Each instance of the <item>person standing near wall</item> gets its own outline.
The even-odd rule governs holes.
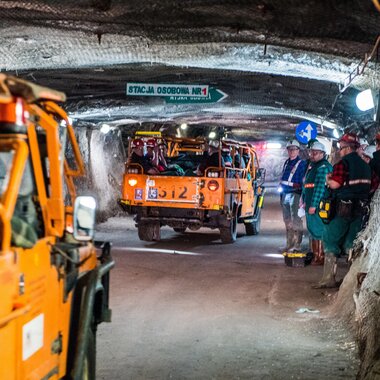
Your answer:
[[[337,258],[344,252],[348,253],[350,258],[352,251],[353,243],[358,233],[362,227],[362,222],[368,205],[368,201],[371,182],[371,170],[368,164],[361,159],[355,150],[359,147],[359,141],[356,135],[352,133],[345,133],[339,141],[339,154],[342,159],[334,165],[332,173],[327,174],[326,183],[330,189],[335,200],[335,215],[329,223],[324,225],[323,238],[323,243],[325,250],[325,255],[323,276],[319,283],[314,286],[314,288],[333,288],[339,286],[335,279],[337,268]]]
[[[376,144],[376,150],[373,154],[373,157],[370,163],[371,168],[376,174],[380,179],[380,133],[377,133],[375,140]]]
[[[326,189],[326,175],[332,171],[332,165],[326,160],[326,149],[325,145],[318,141],[315,141],[310,144],[309,151],[310,163],[306,173],[302,191],[301,206],[305,209],[307,228],[311,237],[311,247],[313,255],[312,265],[323,265],[324,261],[324,256],[322,240],[322,233],[324,224],[318,214],[318,209],[321,199],[324,197]]]
[[[279,189],[281,192],[281,196],[280,201],[282,209],[283,217],[286,229],[286,246],[280,250],[282,251],[295,250],[300,250],[303,234],[303,225],[302,220],[298,215],[298,211],[302,189],[302,184],[307,165],[306,162],[299,157],[300,145],[297,140],[291,140],[286,145],[288,157],[284,164]]]

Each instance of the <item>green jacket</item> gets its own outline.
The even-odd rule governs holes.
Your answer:
[[[332,166],[325,158],[317,162],[311,162],[306,173],[305,180],[303,186],[302,196],[305,203],[305,208],[306,212],[311,207],[318,208],[319,204],[325,193],[326,189],[326,175],[332,171]]]

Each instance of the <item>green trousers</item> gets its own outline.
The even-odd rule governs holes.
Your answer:
[[[311,214],[306,213],[306,220],[307,228],[311,236],[314,240],[322,240],[324,226],[325,226],[318,214],[319,213]]]
[[[346,252],[352,248],[355,239],[357,235],[361,230],[362,226],[362,216],[357,217],[348,219],[342,217],[336,216],[330,223],[324,225],[323,234],[322,238],[326,254],[333,254],[337,257],[339,257],[341,253]]]

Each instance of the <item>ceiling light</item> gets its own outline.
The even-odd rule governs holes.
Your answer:
[[[281,147],[281,143],[275,142],[270,142],[266,144],[266,148],[269,149],[280,149]]]
[[[100,132],[104,134],[106,134],[110,131],[111,127],[107,124],[102,124],[101,129],[100,127]]]
[[[188,127],[189,126],[185,123],[184,123],[180,125],[181,130],[186,130]]]
[[[360,111],[366,111],[374,108],[374,100],[372,94],[372,90],[371,92],[370,88],[359,93],[356,98],[356,104]]]
[[[215,139],[216,135],[216,132],[214,131],[212,131],[210,132],[208,137],[211,139]]]

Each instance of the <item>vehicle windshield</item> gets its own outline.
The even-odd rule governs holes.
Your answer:
[[[13,151],[8,151],[4,152],[0,152],[0,199],[6,191],[8,186],[11,173],[12,163],[13,165],[13,160],[15,152]]]

